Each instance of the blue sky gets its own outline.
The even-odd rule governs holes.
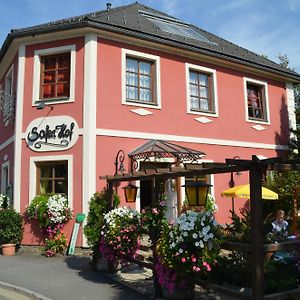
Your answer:
[[[172,15],[186,22],[191,23],[207,31],[217,35],[245,48],[260,54],[267,55],[269,59],[276,61],[279,53],[286,54],[290,62],[290,66],[300,73],[300,0],[140,0],[139,2]],[[135,1],[122,0],[7,0],[0,0],[1,17],[0,22],[0,44],[2,45],[8,33],[14,28],[20,28],[69,17],[104,9],[107,2],[111,2],[113,7],[130,4]]]

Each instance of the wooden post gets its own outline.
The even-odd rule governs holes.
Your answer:
[[[158,260],[157,255],[156,248],[156,244],[159,237],[159,233],[157,232],[150,232],[153,246],[152,250],[153,254],[153,293],[154,299],[159,298],[162,296],[162,290],[160,285],[158,281],[158,277],[155,268],[155,266]],[[152,205],[150,206],[154,207],[155,205],[159,200],[159,185],[158,181],[153,178],[152,180],[151,195]]]
[[[264,260],[263,237],[263,215],[262,192],[262,170],[259,165],[259,162],[257,162],[257,166],[254,166],[250,171],[250,201],[251,223],[251,242],[252,278],[252,299],[259,300],[264,299],[264,279],[263,268]],[[255,158],[252,159],[255,161]]]
[[[108,211],[110,211],[112,209],[113,205],[113,184],[112,182],[108,182],[107,192],[108,196]]]

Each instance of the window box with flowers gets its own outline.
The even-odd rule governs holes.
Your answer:
[[[135,210],[125,207],[117,208],[112,210],[104,215],[104,225],[102,226],[99,251],[103,258],[111,266],[110,271],[115,270],[119,263],[124,263],[131,258],[135,258],[138,252],[140,243],[139,239],[141,232],[140,214]]]
[[[195,275],[199,276],[203,279],[208,279],[209,273],[213,267],[220,250],[219,243],[219,228],[211,211],[202,211],[198,212],[187,210],[178,217],[173,225],[166,226],[162,236],[157,245],[158,261],[155,266],[158,277],[159,284],[162,286],[163,292],[165,298],[187,299],[193,297],[194,284],[190,278]]]
[[[63,196],[59,194],[56,194],[51,196],[45,195],[39,195],[35,197],[27,208],[27,214],[29,219],[33,219],[37,220],[40,227],[44,232],[46,236],[45,243],[45,255],[49,257],[53,256],[58,253],[63,254],[66,248],[67,244],[66,237],[64,233],[62,233],[65,224],[73,217],[72,210],[68,207],[68,203],[67,199]]]

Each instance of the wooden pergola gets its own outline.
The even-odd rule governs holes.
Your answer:
[[[175,167],[151,169],[140,171],[133,171],[129,173],[125,173],[113,175],[100,176],[100,179],[107,180],[109,197],[112,201],[113,188],[114,184],[118,182],[141,180],[152,180],[152,204],[156,203],[159,195],[159,191],[158,180],[163,180],[171,178],[190,176],[196,176],[212,174],[217,174],[247,171],[249,172],[250,192],[251,228],[251,245],[229,246],[231,248],[242,251],[249,251],[251,254],[252,276],[252,293],[250,299],[279,299],[278,296],[270,297],[264,295],[264,277],[263,270],[265,253],[271,250],[264,243],[263,211],[262,192],[262,184],[263,176],[267,170],[286,171],[291,171],[300,170],[300,159],[294,160],[289,160],[277,157],[275,158],[260,160],[257,156],[253,155],[251,160],[235,159],[226,159],[224,163],[216,163],[186,164],[181,167]],[[298,242],[289,242],[283,246],[283,248],[295,246]],[[300,295],[300,289],[291,291],[290,295]],[[154,291],[158,291],[158,287],[154,287]],[[281,248],[277,245],[277,249]],[[243,297],[249,299],[249,297]]]

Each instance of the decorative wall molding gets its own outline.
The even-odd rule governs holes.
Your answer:
[[[158,139],[172,141],[193,143],[213,145],[227,146],[236,147],[255,148],[260,149],[279,150],[283,150],[285,151],[289,149],[289,147],[285,145],[278,145],[261,143],[233,140],[216,139],[206,138],[187,136],[181,136],[164,134],[143,132],[129,131],[118,130],[104,129],[97,129],[96,132],[98,136],[109,136],[130,138],[151,139]]]

